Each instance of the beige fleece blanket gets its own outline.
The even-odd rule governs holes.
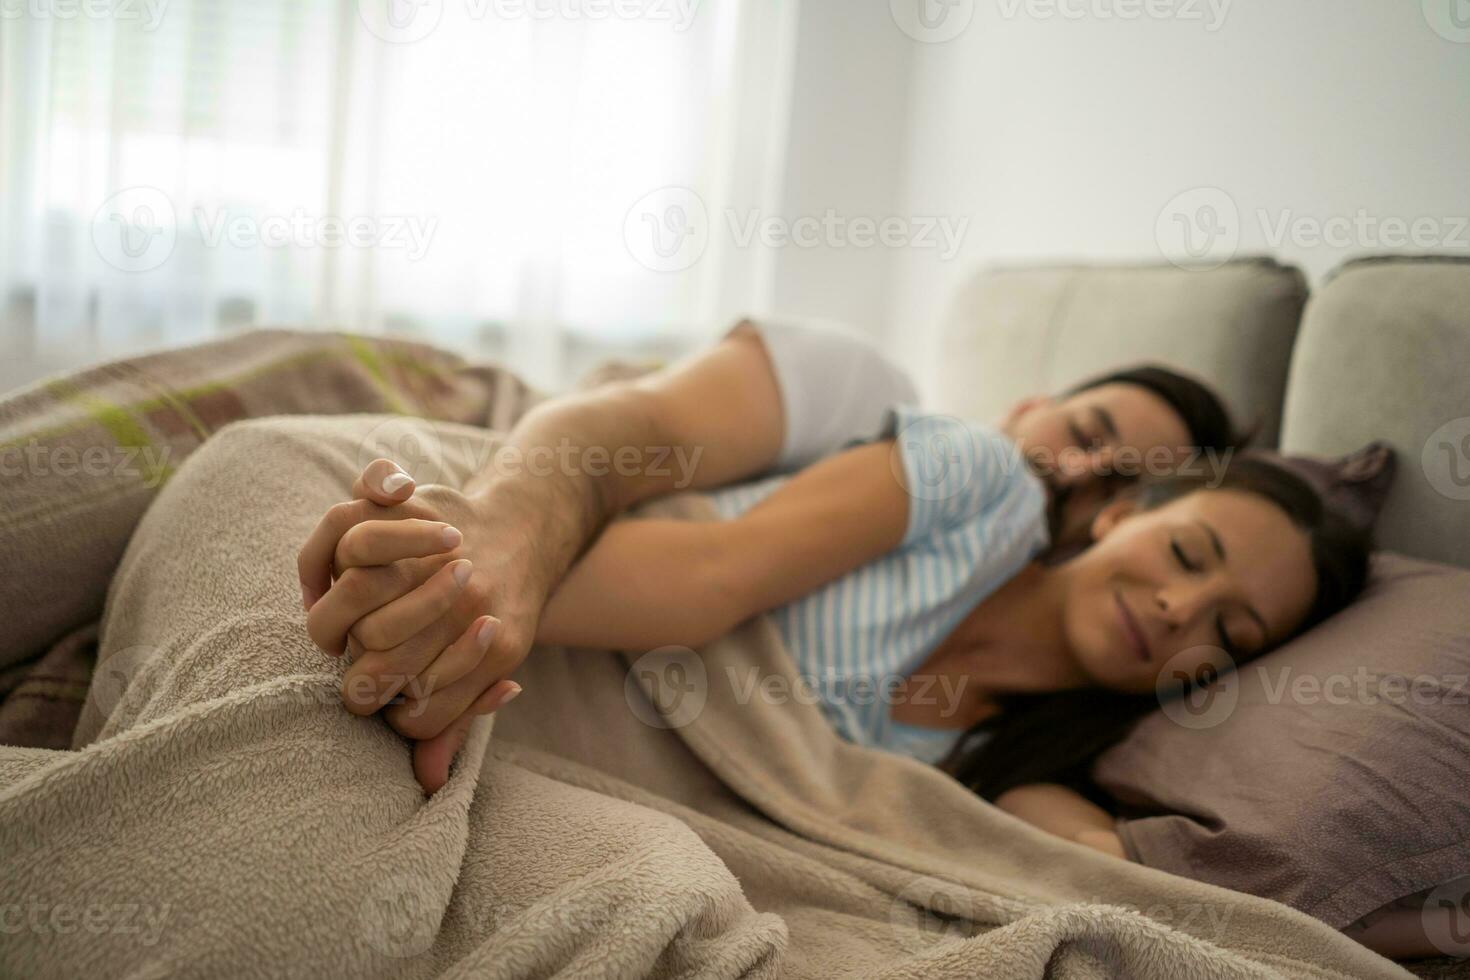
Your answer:
[[[539,648],[517,675],[526,692],[494,721],[478,722],[445,789],[426,801],[412,778],[407,744],[377,719],[354,718],[337,703],[341,663],[319,654],[306,638],[294,567],[295,550],[321,512],[346,494],[378,417],[305,417],[238,423],[212,436],[166,484],[141,521],[113,580],[102,628],[101,660],[72,752],[0,748],[0,976],[295,976],[520,977],[559,974],[619,977],[826,976],[1056,978],[1389,978],[1409,975],[1297,911],[1105,857],[1028,829],[927,766],[839,741],[797,684],[792,665],[770,625],[758,620],[699,653],[673,649],[642,656]],[[418,436],[438,447],[445,482],[463,481],[493,446],[485,430],[423,421]],[[694,496],[659,504],[665,512],[705,518],[709,505]]]

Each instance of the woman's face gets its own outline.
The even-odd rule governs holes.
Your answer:
[[[1130,499],[1116,501],[1104,509],[1093,523],[1094,545],[1067,564],[1068,582],[1063,616],[1066,639],[1081,670],[1098,686],[1127,693],[1153,693],[1166,670],[1165,684],[1198,677],[1210,666],[1219,671],[1271,649],[1293,633],[1309,612],[1317,588],[1308,535],[1266,498],[1243,490],[1198,490],[1144,512]]]

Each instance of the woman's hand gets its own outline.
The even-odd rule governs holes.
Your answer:
[[[998,808],[1040,829],[1110,855],[1127,860],[1126,852],[1116,831],[1114,818],[1104,810],[1069,788],[1052,784],[1030,784],[1013,788],[1000,795],[994,802]]]
[[[385,717],[395,730],[415,740],[414,771],[427,792],[436,791],[447,778],[449,764],[475,716],[493,712],[519,693],[520,687],[506,678],[526,656],[547,591],[536,573],[533,544],[512,494],[506,500],[473,499],[452,488],[434,485],[418,488],[392,461],[376,460],[363,471],[353,488],[354,500],[331,507],[311,535],[298,558],[309,635],[328,654],[350,653],[354,660],[341,685],[344,704],[354,713],[368,715],[386,707]]]

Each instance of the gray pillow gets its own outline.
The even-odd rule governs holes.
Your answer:
[[[1277,651],[1245,665],[1190,698],[1167,702],[1096,762],[1092,776],[1120,805],[1119,831],[1131,859],[1172,873],[1280,901],[1341,928],[1395,899],[1470,873],[1470,809],[1465,798],[1470,758],[1470,571],[1389,554],[1376,555],[1368,588],[1355,604]]]

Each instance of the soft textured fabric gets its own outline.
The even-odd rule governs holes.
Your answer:
[[[1375,438],[1385,440],[1401,457],[1401,472],[1387,499],[1376,528],[1382,546],[1422,558],[1470,566],[1470,386],[1464,375],[1470,360],[1470,259],[1439,257],[1362,259],[1343,266],[1316,292],[1307,308],[1292,361],[1282,437],[1284,451],[1328,455],[1348,452]]]
[[[994,428],[898,406],[890,409],[881,433],[894,439],[893,466],[908,493],[908,519],[900,547],[773,611],[771,617],[821,707],[839,734],[852,741],[935,763],[944,756],[963,732],[898,724],[889,715],[898,687],[981,601],[1016,574],[1047,547],[1046,491],[1013,442]],[[727,519],[746,512],[792,479],[777,475],[711,493],[711,503]],[[963,692],[932,687],[913,694],[950,703]]]
[[[29,575],[0,575],[0,620],[5,623],[0,670],[40,657],[50,645],[98,620],[105,590],[134,526],[149,502],[187,456],[215,431],[233,420],[279,414],[386,411],[483,425],[495,413],[521,409],[536,397],[510,373],[491,365],[471,366],[454,354],[415,343],[323,332],[255,330],[212,342],[118,361],[44,381],[5,396],[0,407],[0,554],[28,554]]]
[[[1465,803],[1465,772],[1470,743],[1470,571],[1383,553],[1375,558],[1370,585],[1358,602],[1303,636],[1217,682],[1210,697],[1155,713],[1097,762],[1093,776],[1133,814],[1120,823],[1120,833],[1134,858],[1161,869],[1279,900],[1341,927],[1393,900],[1470,873],[1470,812]]]
[[[871,439],[879,433],[889,406],[917,403],[917,390],[911,378],[878,350],[873,342],[847,326],[832,322],[768,316],[745,321],[735,329],[750,328],[758,333],[770,359],[783,406],[785,429],[777,466],[783,470],[796,470],[855,440]]]
[[[613,977],[832,976],[1178,980],[1288,977],[1375,980],[1408,975],[1317,921],[1278,905],[1109,858],[1025,827],[926,765],[842,742],[809,703],[777,695],[795,676],[770,624],[758,619],[699,653],[671,650],[627,658],[593,651],[535,650],[517,675],[526,692],[494,721],[476,724],[446,788],[426,801],[410,775],[409,747],[379,720],[345,713],[336,692],[343,664],[316,651],[305,637],[293,556],[320,511],[348,492],[361,444],[381,418],[267,420],[226,427],[183,465],[146,514],[115,577],[103,627],[102,662],[76,753],[0,748],[0,881],[37,915],[0,945],[0,975],[516,977],[557,973]],[[440,425],[432,436],[470,444],[448,460],[484,458],[486,433]],[[708,505],[691,497],[660,504],[657,513],[709,519]]]
[[[1178,368],[1209,382],[1224,400],[1238,426],[1260,425],[1255,446],[1275,446],[1289,356],[1308,289],[1300,270],[1264,259],[1241,259],[1208,271],[1180,269],[1170,265],[1095,264],[982,269],[958,291],[945,317],[943,356],[937,362],[936,408],[967,418],[995,419],[1025,396],[1057,392],[1108,371],[1145,362]],[[1308,446],[1302,451],[1345,452],[1373,437],[1371,432],[1350,445],[1323,450]]]

